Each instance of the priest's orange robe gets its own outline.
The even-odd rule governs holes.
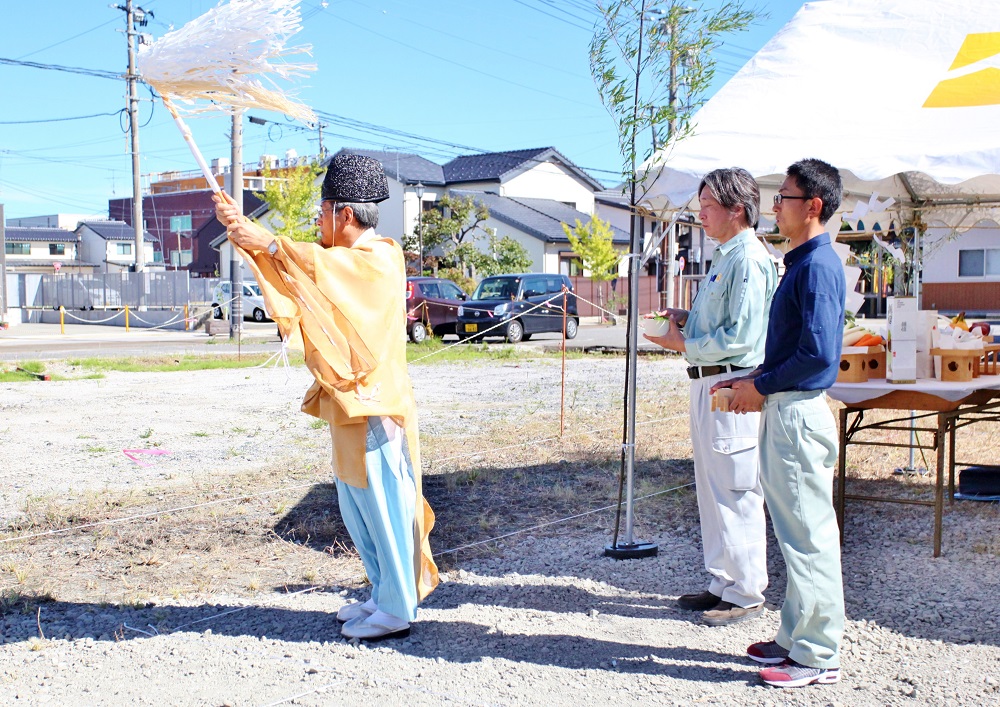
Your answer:
[[[414,560],[418,599],[426,597],[440,581],[427,538],[434,522],[434,513],[422,496],[419,435],[415,405],[406,363],[405,322],[405,267],[402,249],[395,241],[375,235],[370,229],[351,247],[328,247],[276,237],[277,253],[238,250],[252,267],[271,315],[289,346],[303,350],[306,365],[316,379],[303,398],[302,411],[329,422],[332,439],[332,466],[338,480],[361,489],[368,486],[365,458],[368,416],[389,416],[405,431],[416,484]]]

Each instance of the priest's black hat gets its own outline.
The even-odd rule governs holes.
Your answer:
[[[347,153],[334,156],[330,162],[323,182],[321,200],[352,203],[376,203],[386,200],[389,196],[387,179],[381,163],[371,157]]]

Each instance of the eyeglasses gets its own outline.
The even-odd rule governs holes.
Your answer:
[[[812,197],[803,196],[785,195],[779,193],[774,195],[773,200],[774,205],[779,205],[785,200],[808,200],[812,198]]]

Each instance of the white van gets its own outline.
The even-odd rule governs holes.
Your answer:
[[[257,322],[262,322],[270,318],[267,312],[262,294],[256,282],[242,282],[242,310],[244,319],[250,318]],[[213,292],[213,306],[215,319],[220,319],[228,317],[232,298],[231,293],[231,281],[225,280],[217,284]]]

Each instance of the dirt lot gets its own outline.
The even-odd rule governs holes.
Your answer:
[[[347,598],[364,596],[364,574],[338,518],[329,471],[329,432],[297,410],[309,377],[304,368],[109,374],[102,379],[0,384],[0,431],[5,479],[0,504],[7,526],[0,572],[2,593],[1,704],[352,704],[360,701],[417,704],[577,704],[581,701],[682,704],[988,704],[1000,700],[1000,637],[993,609],[1000,587],[998,513],[994,504],[955,504],[946,517],[944,558],[931,558],[929,508],[860,503],[848,505],[844,567],[849,619],[842,684],[787,693],[760,686],[743,652],[747,643],[772,637],[777,615],[725,629],[703,627],[671,602],[678,594],[703,588],[697,513],[692,492],[684,369],[677,359],[640,360],[636,535],[660,544],[658,558],[618,563],[601,556],[614,526],[624,363],[619,359],[583,358],[568,362],[565,434],[559,439],[560,367],[554,358],[420,365],[411,368],[420,409],[426,494],[439,517],[432,541],[446,579],[425,604],[410,639],[372,648],[341,642],[331,615]],[[855,491],[927,495],[930,480],[890,474],[904,460],[874,448],[850,456]],[[987,428],[961,431],[961,444],[997,459],[1000,444]],[[772,545],[770,601],[780,602],[785,582],[780,555]],[[52,365],[67,376],[83,373]]]

